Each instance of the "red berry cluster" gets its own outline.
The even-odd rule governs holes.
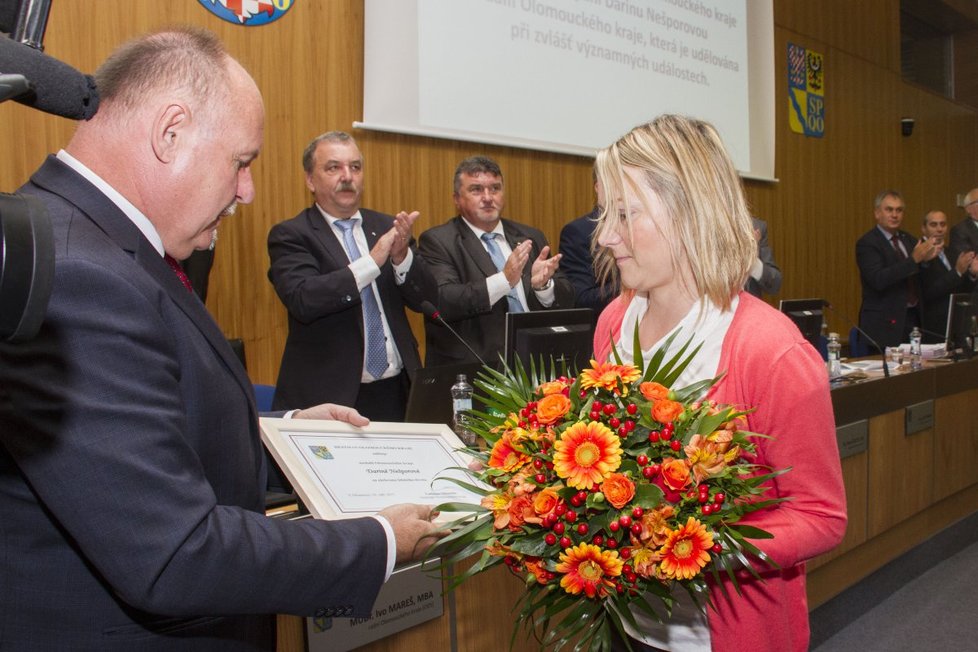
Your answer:
[[[591,421],[604,423],[621,438],[627,437],[635,428],[637,424],[634,418],[638,411],[638,406],[633,403],[628,404],[621,407],[613,402],[605,403],[595,400],[591,405],[589,416]],[[582,390],[582,399],[586,396],[587,392]]]
[[[519,412],[520,419],[517,425],[521,428],[525,429],[529,428],[534,429],[538,427],[539,425],[536,413],[536,410],[538,403],[537,401],[530,401]]]

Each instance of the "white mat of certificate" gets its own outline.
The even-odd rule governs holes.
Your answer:
[[[474,481],[463,472],[452,467],[466,467],[471,458],[458,451],[465,446],[446,425],[374,422],[365,428],[357,428],[341,422],[294,419],[261,418],[262,439],[313,516],[326,519],[349,518],[375,514],[387,506],[399,503],[417,503],[431,505],[450,502],[478,504],[482,497],[450,481],[436,478],[453,477],[469,483]],[[445,513],[440,520],[458,519],[458,513]]]

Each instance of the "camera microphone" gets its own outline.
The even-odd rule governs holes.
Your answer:
[[[54,115],[76,120],[89,120],[97,111],[99,100],[93,76],[83,74],[72,67],[25,44],[0,36],[0,73],[4,73],[0,79],[10,85],[8,78],[20,75],[26,80],[28,87],[18,94],[8,96],[20,103]]]

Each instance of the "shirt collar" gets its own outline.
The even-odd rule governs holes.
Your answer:
[[[505,239],[505,234],[501,218],[497,223],[494,229],[490,231],[486,231],[475,226],[468,221],[465,217],[460,215],[460,218],[467,227],[474,233],[476,237],[480,239],[484,233],[490,233],[497,234]]]
[[[346,219],[348,218],[339,218],[330,214],[326,211],[316,202],[316,207],[322,217],[326,219],[328,224],[335,229],[334,223],[342,219]],[[362,217],[358,209],[358,211],[348,219],[357,221],[362,222]]]
[[[165,254],[161,237],[150,220],[128,200],[108,183],[83,163],[63,149],[55,155],[58,159],[91,183],[125,214],[148,240],[161,257]]]

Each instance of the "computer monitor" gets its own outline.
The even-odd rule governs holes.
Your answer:
[[[779,306],[780,311],[786,315],[798,328],[804,338],[817,348],[823,322],[823,308],[826,302],[821,299],[794,299],[790,300],[781,300]]]
[[[949,296],[948,317],[946,328],[946,349],[949,355],[962,355],[966,357],[972,357],[975,352],[975,330],[978,330],[978,303],[970,293],[954,293]]]
[[[548,310],[507,314],[504,348],[506,362],[512,369],[518,357],[525,369],[529,369],[531,358],[536,369],[540,370],[541,359],[548,371],[552,359],[558,371],[576,372],[588,366],[593,350],[594,319],[592,310],[588,308]]]
[[[410,389],[406,408],[405,421],[411,423],[443,423],[451,427],[453,416],[453,408],[451,390],[459,374],[465,374],[468,382],[474,386],[474,381],[483,367],[481,363],[471,362],[420,368],[416,371]],[[474,396],[473,409],[484,410],[484,406]]]

